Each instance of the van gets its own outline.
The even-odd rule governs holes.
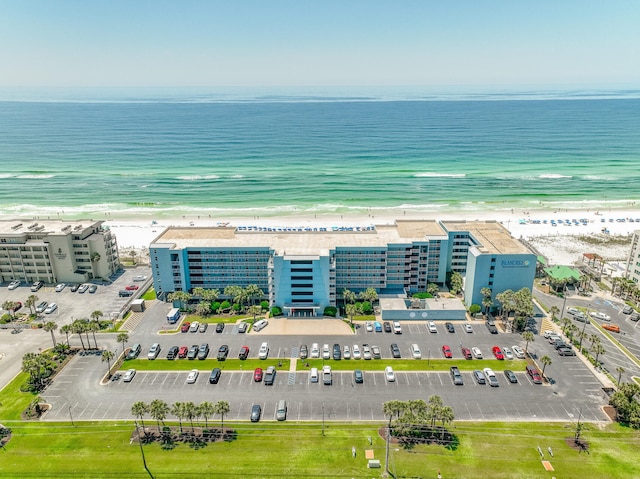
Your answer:
[[[174,324],[175,323],[179,320],[180,316],[180,310],[177,308],[172,308],[167,315],[167,320],[170,324]]]
[[[262,319],[258,321],[253,325],[253,330],[257,332],[258,332],[268,325],[268,321],[266,319]]]
[[[287,405],[285,400],[279,400],[277,407],[276,414],[276,419],[279,421],[284,421],[286,420],[287,412]]]

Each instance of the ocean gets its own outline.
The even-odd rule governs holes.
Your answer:
[[[244,95],[155,91],[137,95],[110,92],[24,96],[0,93],[0,217],[126,218],[279,216],[294,214],[360,214],[382,210],[386,212],[442,212],[523,209],[597,209],[630,207],[640,198],[640,99],[637,91],[602,94],[519,94],[405,96],[278,94]]]

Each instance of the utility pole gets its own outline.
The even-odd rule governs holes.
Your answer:
[[[144,468],[151,478],[154,479],[154,477],[148,468],[147,465],[142,444],[137,421],[135,423],[136,431],[140,448]]]
[[[323,401],[322,408],[322,435],[324,438],[325,434],[325,414],[324,403]]]

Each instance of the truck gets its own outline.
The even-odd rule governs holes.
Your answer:
[[[167,315],[167,320],[170,324],[174,324],[175,323],[179,320],[180,316],[180,310],[177,308],[172,308]]]

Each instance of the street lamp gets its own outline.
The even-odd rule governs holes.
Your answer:
[[[567,295],[566,294],[566,283],[563,287],[563,301],[562,308],[559,320],[561,321],[564,315],[565,308],[566,304]]]

